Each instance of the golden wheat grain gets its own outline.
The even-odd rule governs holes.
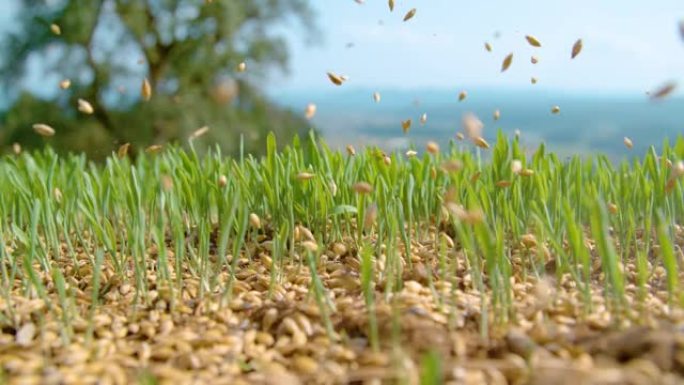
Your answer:
[[[252,228],[256,229],[260,229],[261,227],[261,222],[259,216],[255,213],[250,213],[249,216],[249,223]]]
[[[148,79],[144,78],[141,87],[141,94],[142,98],[144,101],[148,101],[151,99],[152,95],[152,88],[150,83]]]
[[[347,153],[351,156],[355,156],[356,155],[356,151],[354,147],[351,145],[347,145],[346,148]]]
[[[317,107],[314,103],[310,103],[306,106],[305,111],[305,118],[309,120],[313,118],[315,115],[317,111]]]
[[[60,26],[54,23],[50,25],[50,29],[53,34],[58,36],[61,35],[62,31]]]
[[[222,175],[219,176],[217,182],[218,186],[222,188],[226,186],[228,181],[226,176],[222,174]]]
[[[486,140],[483,137],[479,136],[472,139],[474,144],[478,147],[485,149],[491,148],[490,147],[490,146]]]
[[[368,194],[372,192],[373,190],[372,186],[369,183],[361,181],[363,182],[358,182],[353,185],[352,188],[356,193],[363,194]]]
[[[50,126],[46,124],[38,123],[40,124],[34,124],[33,127],[34,131],[40,135],[46,137],[50,137],[55,135],[55,130]]]
[[[409,10],[405,15],[403,19],[404,23],[405,22],[409,20],[415,16],[417,10],[415,9],[417,8],[412,8],[414,9]]]
[[[330,81],[334,84],[338,86],[340,86],[343,84],[344,80],[342,77],[336,74],[331,72],[327,72],[327,75]]]
[[[578,39],[574,44],[572,48],[571,55],[571,59],[573,59],[577,57],[580,53],[581,52],[583,47],[583,43],[582,39]]]
[[[87,101],[83,99],[78,99],[77,101],[78,107],[78,111],[85,114],[89,115],[94,113],[94,110],[91,104]]]
[[[513,59],[513,53],[509,53],[504,59],[502,63],[501,70],[501,72],[504,72],[508,70],[512,63]]]
[[[467,93],[465,90],[460,92],[458,98],[459,102],[465,100],[467,97]]]
[[[531,35],[526,35],[525,37],[527,41],[531,46],[536,47],[540,47],[542,46],[540,42],[535,36]]]
[[[310,180],[311,179],[315,177],[315,174],[307,172],[301,172],[296,175],[296,179],[302,181]]]
[[[552,107],[551,112],[554,114],[559,114],[560,112],[560,107],[556,105]]]

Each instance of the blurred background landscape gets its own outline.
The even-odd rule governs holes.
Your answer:
[[[196,141],[198,148],[219,145],[228,153],[234,153],[242,135],[248,151],[262,153],[266,133],[274,129],[281,144],[315,129],[333,146],[352,144],[377,145],[387,150],[400,150],[432,140],[445,144],[461,129],[461,115],[474,111],[485,124],[485,139],[492,141],[499,129],[511,134],[517,129],[531,150],[542,141],[562,156],[603,152],[617,160],[629,154],[621,138],[631,137],[635,154],[681,133],[684,126],[684,98],[679,88],[662,100],[652,101],[647,94],[667,84],[684,84],[684,36],[681,27],[684,5],[680,0],[659,0],[652,3],[584,0],[555,2],[551,7],[532,0],[509,2],[501,0],[463,4],[449,0],[417,1],[397,0],[391,13],[387,1],[223,0],[5,0],[0,3],[0,148],[7,153],[16,142],[26,149],[50,144],[61,151],[84,151],[99,160],[125,142],[138,149],[167,142],[187,143],[186,138],[201,126],[210,126],[209,133]],[[47,123],[58,132],[53,138],[38,137],[32,129],[34,123]],[[153,96],[148,103],[141,99],[140,84],[147,77],[153,85]],[[81,114],[76,107],[79,97],[93,104],[94,114]],[[349,77],[341,87],[329,82],[327,71]],[[569,58],[573,43],[581,38],[585,46],[576,59]],[[510,69],[502,73],[501,62],[510,52],[515,55]],[[316,116],[307,121],[304,111],[310,102],[316,105]],[[524,39],[529,34],[537,37],[543,46],[533,48]],[[410,119],[414,122],[408,134],[402,134],[401,121]],[[404,14],[416,7],[415,17],[403,22]],[[68,89],[59,88],[65,78],[72,82]],[[502,117],[495,122],[491,114],[498,109]],[[372,99],[374,91],[382,95],[379,104]],[[562,109],[559,115],[550,114],[556,104]],[[428,117],[425,125],[418,124],[422,113]],[[468,97],[459,102],[458,95],[465,90]],[[61,27],[58,35],[51,26]],[[244,62],[244,73],[237,69]]]

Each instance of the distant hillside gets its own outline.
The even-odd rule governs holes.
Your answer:
[[[413,143],[421,147],[426,140],[436,140],[445,144],[460,130],[460,120],[463,113],[470,111],[476,113],[485,124],[486,139],[493,139],[499,128],[511,134],[517,129],[521,130],[524,141],[532,148],[542,140],[552,149],[563,155],[601,151],[617,159],[629,153],[623,144],[623,136],[629,136],[634,143],[634,152],[641,153],[651,145],[657,145],[666,137],[672,137],[684,132],[684,97],[655,102],[650,101],[646,95],[614,95],[566,94],[541,90],[528,90],[519,92],[490,90],[468,90],[468,97],[462,102],[457,101],[459,90],[405,90],[381,91],[381,102],[376,104],[372,97],[373,90],[365,90],[337,88],[323,93],[288,92],[273,95],[279,103],[302,112],[308,102],[317,104],[317,113],[312,123],[322,131],[328,141],[337,145],[352,143],[377,144],[387,149],[402,149]],[[413,122],[409,135],[403,135],[400,121],[411,118]],[[428,120],[424,127],[419,124],[420,115],[427,112]],[[559,105],[562,112],[554,116],[550,111],[553,105]],[[496,108],[501,111],[501,119],[494,121],[493,112]]]

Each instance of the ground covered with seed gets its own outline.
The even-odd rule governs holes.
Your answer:
[[[667,145],[661,157],[650,151],[643,160],[616,169],[576,158],[564,164],[541,148],[531,161],[521,157],[517,144],[501,137],[492,148],[492,160],[482,163],[470,150],[453,148],[443,154],[435,145],[422,155],[385,154],[372,149],[344,154],[313,144],[277,151],[272,141],[266,158],[230,160],[213,153],[202,157],[172,147],[132,160],[114,155],[103,165],[90,165],[81,157],[62,157],[50,151],[1,159],[0,185],[0,278],[0,368],[3,382],[10,384],[540,384],[680,384],[684,382],[684,316],[681,287],[683,188],[684,165]]]

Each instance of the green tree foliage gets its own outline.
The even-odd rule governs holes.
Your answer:
[[[206,125],[211,127],[209,133],[196,141],[196,146],[219,144],[228,152],[236,151],[243,134],[247,151],[260,151],[267,132],[274,131],[280,143],[309,130],[307,124],[293,113],[275,106],[258,90],[269,77],[287,72],[288,51],[282,32],[284,28],[302,27],[307,36],[314,36],[313,14],[306,0],[17,0],[20,5],[17,29],[3,38],[0,62],[0,81],[12,105],[0,118],[0,144],[7,146],[14,142],[30,147],[41,145],[46,140],[61,150],[84,151],[96,158],[107,155],[120,144],[128,142],[139,149],[147,145],[185,140],[192,131]],[[28,94],[23,89],[27,75],[35,76],[37,70],[45,91],[39,95]],[[57,130],[55,138],[45,139],[36,136],[31,129],[32,123],[47,123]],[[146,77],[152,85],[153,95],[149,103],[141,99],[141,83]],[[89,101],[95,109],[92,115],[80,114],[76,107],[79,98]],[[59,81],[70,78],[72,85],[67,91],[59,88]],[[245,72],[238,71],[237,67],[243,61],[248,66]],[[51,24],[59,25],[61,34],[52,30]]]

